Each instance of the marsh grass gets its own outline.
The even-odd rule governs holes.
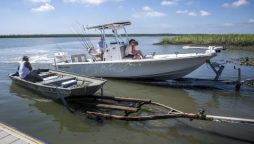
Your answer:
[[[200,45],[219,45],[227,47],[254,47],[254,36],[253,34],[249,35],[245,34],[231,34],[227,35],[184,35],[173,37],[163,38],[159,44],[181,44]]]

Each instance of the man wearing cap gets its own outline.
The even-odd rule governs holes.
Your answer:
[[[19,64],[18,71],[20,78],[26,78],[32,70],[32,67],[29,61],[29,57],[27,56],[23,56],[22,60]]]
[[[32,67],[29,61],[29,57],[27,56],[23,56],[22,60],[19,64],[18,69],[19,76],[20,78],[29,80],[34,81],[40,81],[44,80],[38,75],[39,72],[35,70],[33,71],[32,72]]]

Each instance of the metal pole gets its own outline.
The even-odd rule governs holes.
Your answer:
[[[90,47],[89,46],[83,38],[84,37],[80,37],[82,46],[86,49],[89,50]],[[75,32],[74,33],[78,34],[76,30],[74,29],[71,30]]]
[[[90,47],[94,48],[94,46],[90,40],[86,37],[84,37],[90,46]],[[84,26],[83,27],[83,32],[82,32],[85,36],[86,34],[86,30]]]
[[[59,70],[58,69],[56,65],[56,59],[54,57],[54,62],[55,70]]]
[[[103,87],[102,85],[101,92],[101,96],[104,96],[104,92]]]
[[[254,119],[252,119],[238,118],[232,117],[216,116],[210,115],[206,115],[206,119],[204,120],[208,119],[206,120],[211,120],[217,122],[231,123],[235,123],[248,124],[252,124],[253,126],[254,122]]]
[[[129,40],[128,34],[126,30],[125,26],[123,26],[124,32],[125,30],[126,39],[126,41],[127,39],[126,44],[128,44]]]

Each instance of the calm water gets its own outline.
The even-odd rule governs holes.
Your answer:
[[[17,63],[22,55],[29,55],[34,67],[47,67],[52,60],[53,53],[59,51],[66,51],[73,54],[84,53],[84,49],[78,38],[37,38],[35,39],[0,39],[0,120],[44,141],[50,143],[59,143],[64,144],[73,143],[77,144],[82,143],[102,143],[106,144],[113,143],[158,143],[162,144],[175,143],[254,143],[254,126],[239,125],[197,121],[179,120],[170,120],[143,122],[132,122],[106,121],[102,124],[80,116],[72,114],[61,105],[49,100],[45,99],[34,93],[12,83],[6,74],[16,71]],[[250,118],[254,118],[254,92],[246,90],[239,92],[215,90],[197,90],[179,89],[139,84],[124,80],[109,80],[105,87],[105,94],[112,96],[122,96],[142,98],[147,98],[170,106],[186,112],[196,112],[201,108],[205,108],[209,114]],[[222,77],[229,79],[236,79],[237,73],[233,70],[233,66],[242,67],[242,78],[254,78],[254,67],[240,66],[236,60],[244,56],[254,57],[254,53],[245,51],[227,50],[212,60],[222,63],[225,63],[226,67]],[[162,37],[138,37],[137,39],[140,43],[140,48],[146,55],[155,52],[159,54],[179,52],[190,52],[188,51],[183,51],[180,46],[155,46],[151,44],[159,41]],[[203,66],[189,75],[189,77],[199,77],[208,78],[213,76],[211,69],[204,64]]]

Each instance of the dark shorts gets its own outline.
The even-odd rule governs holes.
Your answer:
[[[128,55],[124,57],[126,58],[133,58],[134,56],[135,55],[128,54]]]

